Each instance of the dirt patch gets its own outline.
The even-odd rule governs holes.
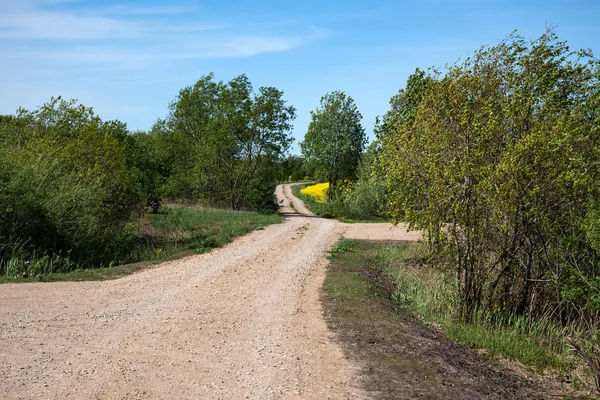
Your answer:
[[[373,398],[384,399],[534,399],[538,398],[513,375],[508,373],[499,367],[495,367],[472,350],[446,339],[442,333],[416,319],[403,309],[399,309],[391,298],[396,290],[386,273],[377,268],[377,263],[372,257],[372,246],[367,242],[357,242],[353,252],[341,254],[334,258],[328,270],[322,295],[327,323],[337,335],[347,357],[358,364],[362,373],[363,385]]]

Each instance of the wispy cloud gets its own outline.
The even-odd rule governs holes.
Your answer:
[[[229,23],[225,21],[209,21],[191,22],[188,14],[191,8],[184,6],[142,6],[122,5],[101,10],[85,9],[74,7],[54,7],[65,0],[31,0],[20,3],[3,3],[0,7],[0,40],[10,41],[13,45],[17,40],[27,44],[28,52],[20,52],[14,55],[32,54],[81,62],[85,56],[89,62],[116,61],[120,56],[125,62],[132,57],[145,58],[199,58],[222,57],[246,57],[268,52],[286,51],[323,37],[323,32],[311,27],[266,25],[258,26],[251,23]],[[151,17],[165,14],[186,16],[180,19],[165,21]],[[111,47],[111,55],[103,53],[107,46]],[[39,44],[44,41],[52,41],[52,46]],[[81,42],[87,43],[85,49],[80,46]],[[61,50],[54,49],[57,44]],[[64,53],[72,54],[66,58]],[[73,47],[65,51],[68,46]]]
[[[305,43],[306,39],[301,37],[288,37],[249,35],[240,36],[224,34],[207,37],[201,37],[194,40],[187,40],[174,46],[166,44],[153,46],[149,45],[141,45],[134,51],[115,45],[97,45],[71,46],[59,48],[40,48],[32,50],[13,50],[12,56],[23,60],[28,59],[58,63],[83,65],[88,64],[102,64],[128,68],[142,68],[150,62],[221,58],[254,56],[263,53],[284,51],[292,49]]]
[[[281,11],[248,15],[243,10],[236,12],[220,5],[209,10],[188,0],[175,1],[173,5],[159,1],[139,2],[133,0],[100,2],[84,0],[0,0],[0,92],[4,94],[0,100],[0,113],[13,111],[19,106],[36,108],[53,95],[78,98],[86,104],[93,104],[106,117],[129,121],[142,120],[142,114],[150,114],[145,122],[133,122],[132,127],[149,128],[149,121],[164,112],[165,99],[173,95],[173,87],[180,87],[199,75],[219,68],[223,65],[232,65],[235,72],[245,64],[234,58],[247,58],[269,53],[284,53],[320,41],[329,36],[330,32],[297,20],[295,15]],[[144,109],[135,109],[142,104]]]
[[[75,15],[75,14],[36,10],[13,10],[0,14],[0,38],[11,39],[34,39],[89,40],[108,39],[113,38],[134,37],[139,34],[140,29],[133,24],[126,24],[114,19],[99,17]]]
[[[143,7],[125,4],[110,5],[106,8],[98,10],[98,12],[104,15],[112,15],[147,16],[169,16],[193,13],[197,13],[200,9],[196,6],[184,5],[175,5],[147,6]]]

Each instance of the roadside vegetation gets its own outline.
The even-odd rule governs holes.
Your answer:
[[[422,243],[390,244],[378,246],[375,256],[378,262],[378,267],[390,275],[397,287],[393,298],[399,305],[408,309],[416,316],[423,320],[439,326],[452,339],[465,344],[475,349],[484,349],[486,354],[492,357],[500,356],[517,361],[540,372],[547,370],[553,370],[559,372],[562,378],[572,382],[578,379],[573,373],[576,358],[566,339],[568,331],[564,328],[546,319],[538,319],[514,314],[508,318],[486,315],[480,309],[472,321],[466,322],[456,318],[457,313],[460,306],[459,295],[452,280],[433,265],[435,258],[429,258],[426,246]]]
[[[302,154],[305,160],[304,168],[313,179],[321,182],[320,186],[309,187],[297,196],[308,202],[316,214],[346,220],[378,220],[387,217],[386,208],[386,189],[383,177],[374,172],[379,171],[377,167],[376,147],[370,146],[365,153],[366,135],[360,121],[362,117],[354,102],[353,98],[342,91],[335,91],[326,94],[322,97],[318,108],[311,112],[311,121],[304,139],[300,144]]]
[[[378,156],[388,181],[388,212],[395,221],[402,221],[427,232],[429,250],[438,257],[435,264],[441,274],[451,278],[455,297],[454,318],[465,323],[478,323],[485,319],[490,326],[513,323],[542,327],[556,327],[569,342],[572,350],[586,361],[596,384],[600,383],[598,328],[600,321],[600,244],[598,240],[600,183],[600,63],[587,51],[572,51],[550,30],[536,40],[528,41],[514,34],[496,46],[482,48],[466,61],[449,67],[444,73],[416,71],[409,79],[406,88],[391,100],[392,108],[384,117],[379,132]]]
[[[296,110],[283,99],[283,92],[273,87],[261,87],[256,93],[245,74],[225,83],[216,81],[210,73],[182,91],[170,105],[166,119],[159,119],[149,132],[130,132],[121,121],[104,121],[88,107],[71,100],[54,98],[34,111],[19,109],[14,115],[0,116],[0,277],[38,278],[57,273],[116,266],[155,258],[154,250],[161,248],[165,253],[183,246],[206,249],[220,245],[247,228],[264,225],[262,213],[247,219],[243,214],[220,214],[221,222],[202,219],[190,208],[163,208],[163,202],[201,205],[206,208],[269,212],[274,213],[277,209],[272,190],[277,182],[302,173],[302,159],[286,156],[292,140],[290,133]],[[182,225],[175,228],[164,222],[165,217]],[[192,227],[186,221],[196,220],[199,225]],[[240,218],[240,227],[232,221]]]
[[[328,183],[297,185],[292,187],[293,194],[304,202],[307,207],[314,213],[325,218],[335,218],[342,222],[389,222],[390,220],[380,206],[380,200],[376,196],[383,193],[376,193],[376,189],[372,190],[373,187],[368,187],[361,181],[354,183],[363,186],[360,188],[353,187],[353,184],[349,182],[345,190],[334,196],[333,200],[327,202],[327,197]]]
[[[142,259],[163,258],[184,251],[191,251],[197,254],[203,253],[222,246],[230,242],[235,238],[274,223],[283,222],[283,217],[276,213],[248,211],[240,211],[217,209],[194,206],[170,205],[162,208],[158,214],[146,214],[145,219],[139,221],[138,230],[143,241],[138,258]]]
[[[449,340],[438,329],[414,316],[414,311],[408,304],[397,301],[398,291],[386,269],[392,265],[387,258],[382,258],[380,252],[386,254],[392,249],[402,251],[404,245],[342,239],[331,249],[330,262],[321,294],[326,320],[344,349],[345,356],[353,360],[360,366],[362,381],[365,389],[377,398],[388,399],[398,398],[398,393],[407,398],[433,397],[441,399],[473,398],[482,399],[510,399],[535,398],[517,377],[490,367],[489,363],[470,350]],[[558,394],[553,388],[542,388],[547,393]],[[408,246],[408,252],[414,251]]]
[[[496,46],[484,46],[467,59],[442,69],[418,70],[407,79],[406,86],[390,99],[390,108],[376,124],[376,139],[355,163],[348,163],[350,174],[336,182],[351,182],[343,190],[340,184],[329,194],[327,204],[306,202],[323,216],[352,216],[355,204],[427,233],[425,247],[431,259],[427,273],[415,268],[396,279],[406,301],[418,307],[413,311],[423,317],[439,307],[449,336],[536,367],[565,369],[574,354],[583,362],[600,392],[600,209],[600,62],[588,50],[574,51],[558,39],[551,27],[536,40],[526,40],[515,32]],[[343,160],[342,151],[329,147],[322,159]],[[303,152],[312,166],[315,153],[304,144]],[[440,296],[427,300],[419,299],[434,287],[430,294]],[[327,176],[315,170],[317,180],[328,181]],[[319,121],[320,109],[313,114],[313,120]],[[417,290],[418,296],[413,298],[410,290]]]
[[[281,222],[284,218],[277,213],[267,212],[225,210],[196,206],[174,204],[163,206],[158,213],[146,213],[136,221],[135,231],[139,242],[121,264],[112,263],[94,268],[84,269],[68,258],[60,263],[49,257],[23,253],[21,259],[9,261],[6,265],[8,268],[0,278],[0,282],[31,281],[95,280],[116,278],[150,266],[158,262],[206,252],[223,246],[238,237],[258,229],[262,229],[268,225]]]
[[[171,260],[195,254],[200,254],[222,246],[230,242],[235,238],[246,234],[254,230],[261,229],[271,224],[281,222],[284,218],[275,213],[246,211],[236,211],[185,205],[167,205],[162,207],[158,213],[147,213],[136,222],[139,242],[124,264],[113,263],[108,265],[85,269],[72,262],[65,262],[61,265],[54,264],[55,260],[45,257],[38,258],[35,254],[25,255],[21,262],[12,264],[16,266],[23,265],[29,269],[8,271],[0,277],[0,282],[63,281],[94,280],[112,279],[127,275],[163,261]]]
[[[491,318],[480,311],[470,323],[456,317],[460,302],[459,294],[452,278],[443,274],[435,263],[436,259],[429,251],[424,243],[385,243],[342,239],[331,249],[331,262],[323,289],[327,315],[334,326],[343,324],[350,333],[338,333],[344,337],[352,337],[348,351],[369,365],[369,371],[377,370],[377,374],[390,374],[395,369],[405,371],[410,355],[398,354],[398,360],[388,355],[401,351],[402,343],[411,340],[400,333],[387,332],[396,323],[399,331],[411,331],[415,329],[414,317],[428,326],[419,331],[420,338],[429,340],[441,331],[448,338],[465,345],[496,364],[509,360],[520,367],[511,367],[512,372],[527,380],[529,386],[537,395],[565,398],[590,398],[591,380],[584,372],[585,367],[567,340],[567,335],[575,333],[549,320],[514,315],[508,319]],[[378,345],[371,349],[357,349],[351,343],[361,337]],[[433,352],[425,352],[420,362],[426,365],[436,363],[428,359]],[[427,370],[433,385],[438,380],[434,371]],[[371,383],[377,387],[380,377],[374,377]],[[390,301],[395,307],[377,303]],[[453,348],[447,352],[461,352],[460,348]],[[419,375],[422,368],[415,368],[414,374]],[[457,378],[446,376],[452,384]],[[510,378],[504,378],[508,380],[506,389],[510,389]]]

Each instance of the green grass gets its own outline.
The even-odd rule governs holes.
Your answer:
[[[325,299],[335,305],[339,313],[354,315],[358,303],[373,301],[368,299],[378,295],[373,290],[373,282],[365,283],[370,271],[384,271],[394,282],[388,292],[400,311],[408,313],[427,323],[438,327],[450,339],[476,350],[494,362],[504,358],[519,362],[527,369],[541,373],[549,372],[563,383],[571,384],[574,389],[589,388],[589,383],[581,380],[582,367],[579,361],[566,340],[568,334],[577,336],[577,332],[559,326],[548,320],[515,315],[502,318],[479,313],[473,323],[465,323],[458,319],[458,299],[452,277],[447,276],[428,265],[429,259],[426,247],[418,243],[382,243],[341,239],[332,249],[330,255],[331,265],[324,283]],[[361,324],[363,316],[347,324]],[[356,273],[339,272],[348,268]]]
[[[32,257],[26,260],[7,260],[7,271],[12,273],[0,276],[0,282],[60,281],[113,279],[129,274],[153,264],[163,261],[207,252],[214,248],[221,247],[238,237],[271,224],[283,221],[283,217],[275,213],[265,213],[204,208],[191,206],[177,205],[162,207],[159,214],[148,214],[136,222],[139,239],[139,244],[129,258],[135,262],[122,265],[98,266],[98,268],[81,269],[67,258],[60,260],[64,273],[55,273],[58,269],[52,267],[58,260],[51,260],[47,257]],[[34,272],[25,277],[14,272],[22,269],[22,266],[13,268],[13,264],[26,262],[32,267],[36,266]]]
[[[146,256],[141,258],[147,259],[156,256],[160,258],[182,250],[192,250],[198,253],[204,253],[211,249],[220,247],[238,237],[271,224],[281,222],[284,218],[275,213],[263,213],[244,211],[236,211],[184,206],[166,207],[160,214],[149,214],[147,223],[139,230],[150,233],[145,246]]]
[[[426,264],[426,251],[421,244],[389,244],[380,246],[377,258],[382,265],[394,279],[397,286],[395,297],[397,302],[418,317],[428,322],[437,324],[452,339],[475,349],[481,349],[492,358],[499,356],[514,360],[539,371],[556,370],[566,373],[573,370],[573,356],[565,339],[566,330],[546,320],[536,320],[521,316],[516,316],[500,319],[478,314],[474,323],[463,323],[456,319],[458,303],[457,295],[452,280]]]

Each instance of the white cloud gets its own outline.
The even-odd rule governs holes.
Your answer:
[[[81,65],[102,65],[113,68],[122,69],[140,69],[152,67],[153,63],[183,60],[224,58],[237,57],[247,57],[270,52],[279,52],[289,50],[299,46],[306,42],[305,38],[290,36],[251,35],[219,34],[218,35],[200,36],[184,40],[176,44],[146,45],[139,46],[134,50],[116,45],[91,44],[87,45],[69,46],[65,48],[40,48],[32,50],[15,50],[8,54],[9,58],[22,60],[15,65],[23,64],[26,60],[35,60],[36,65],[43,66],[48,64]]]
[[[151,59],[245,57],[268,52],[286,51],[325,36],[324,31],[312,26],[306,27],[291,26],[287,23],[282,26],[268,23],[261,25],[251,22],[234,25],[230,23],[207,21],[191,22],[188,15],[181,19],[174,18],[168,21],[152,18],[153,15],[161,15],[165,13],[184,14],[192,9],[184,6],[144,6],[135,8],[131,5],[124,5],[102,11],[79,7],[55,7],[51,6],[68,0],[28,0],[14,3],[0,2],[0,45],[5,41],[4,56],[22,57],[27,56],[80,63],[85,62],[122,62],[129,65],[133,61]],[[10,48],[28,49],[16,51],[10,52]]]
[[[117,20],[108,18],[37,10],[13,10],[0,14],[0,38],[17,39],[52,39],[75,40],[88,40],[127,37],[134,37],[140,33],[134,24],[126,24]]]

